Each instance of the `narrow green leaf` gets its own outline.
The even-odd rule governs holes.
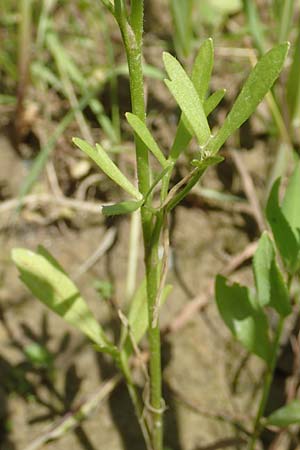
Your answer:
[[[213,41],[210,37],[204,41],[200,47],[193,66],[191,77],[191,79],[203,105],[209,86],[212,72],[214,61],[214,54]]]
[[[284,198],[282,204],[282,211],[285,217],[294,233],[297,237],[300,230],[300,162],[298,162],[289,180],[286,190]]]
[[[192,12],[194,0],[171,0],[170,2],[171,10],[175,29],[174,38],[176,48],[184,55],[187,56],[190,54],[192,39],[193,32],[192,19]]]
[[[143,202],[143,200],[139,200],[141,201],[126,201],[118,203],[111,205],[107,205],[102,207],[102,213],[107,216],[121,215],[124,214],[132,213],[137,210],[142,206]]]
[[[225,323],[233,335],[249,351],[260,357],[268,363],[270,362],[271,354],[271,345],[268,333],[268,322],[263,310],[254,308],[248,288],[235,283],[228,286],[226,278],[219,275],[216,279],[215,289],[217,306],[220,314]]]
[[[300,75],[299,77],[300,69],[300,19],[298,25],[298,35],[293,54],[292,60],[292,64],[291,66],[287,83],[287,100],[291,118],[293,122],[300,121]]]
[[[267,305],[273,307],[283,318],[291,313],[291,308],[289,295],[287,287],[282,274],[277,264],[275,250],[272,242],[266,231],[259,240],[259,244],[253,259],[253,269],[259,304],[263,307]]]
[[[92,146],[85,141],[79,138],[73,138],[72,140],[74,144],[78,147],[92,159],[106,174],[110,178],[127,192],[134,197],[139,200],[141,200],[142,195],[134,185],[130,182],[109,157],[102,147],[98,144],[96,144],[96,148]]]
[[[183,120],[183,116],[181,116],[176,132],[175,138],[170,152],[170,160],[176,161],[181,152],[186,149],[192,137],[191,133],[187,129]],[[217,91],[210,96],[206,99],[203,106],[207,117],[217,106],[225,95],[226,91],[225,88]]]
[[[281,255],[287,270],[293,273],[296,269],[298,253],[298,244],[297,239],[292,229],[282,211],[279,204],[279,199],[278,199],[280,183],[280,178],[273,185],[267,204],[266,211],[267,219],[271,227],[276,245]]]
[[[224,157],[217,155],[215,156],[208,157],[198,160],[200,159],[193,159],[191,163],[194,166],[199,168],[200,169],[205,169],[209,167],[210,166],[218,164],[224,160]]]
[[[283,43],[273,48],[263,56],[252,70],[232,108],[225,120],[223,125],[214,138],[209,143],[208,148],[212,153],[216,153],[221,147],[230,135],[232,135],[250,116],[255,110],[258,105],[263,99],[278,77],[282,69],[289,47],[289,43]]]
[[[209,116],[212,111],[216,108],[223,98],[226,93],[226,89],[221,89],[216,91],[207,98],[204,103],[204,109],[206,116]]]
[[[297,399],[292,401],[288,404],[280,408],[274,412],[267,418],[266,423],[268,425],[276,426],[284,428],[290,425],[295,424],[300,424],[300,400]]]
[[[167,86],[179,105],[195,135],[198,141],[200,146],[205,146],[210,138],[210,130],[203,107],[196,90],[192,82],[178,61],[168,53],[164,51],[163,58],[166,70],[171,80],[164,80]]]
[[[50,309],[61,317],[67,322],[82,332],[98,346],[100,350],[114,355],[117,349],[108,341],[103,331],[74,284],[66,274],[60,267],[53,257],[46,256],[21,248],[17,248],[12,251],[12,258],[20,273],[20,277],[23,282],[32,293],[36,297]],[[55,264],[51,263],[55,260]]]
[[[154,139],[152,135],[144,123],[135,115],[131,113],[126,113],[125,115],[128,122],[136,133],[144,143],[147,147],[157,159],[164,168],[168,165],[168,163],[165,157]]]

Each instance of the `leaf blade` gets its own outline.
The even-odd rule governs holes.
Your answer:
[[[251,72],[246,81],[231,110],[227,116],[221,128],[216,135],[211,141],[208,148],[212,153],[216,153],[222,146],[229,136],[235,132],[250,116],[253,112],[277,79],[282,69],[289,47],[289,43],[284,43],[274,47],[261,58]]]
[[[131,113],[126,113],[125,115],[128,122],[133,129],[136,134],[137,134],[147,147],[161,164],[163,168],[167,167],[168,163],[165,157],[147,127],[135,114]]]
[[[300,400],[296,399],[281,408],[280,408],[275,411],[268,417],[266,421],[268,425],[278,426],[283,428],[293,424],[300,424]]]
[[[71,325],[78,329],[90,339],[103,351],[113,354],[115,350],[113,345],[109,343],[103,331],[74,284],[66,274],[60,267],[58,263],[52,264],[50,259],[45,257],[41,254],[37,254],[26,249],[18,248],[12,250],[12,258],[19,271],[21,280],[33,294],[36,297],[50,309]],[[56,260],[51,256],[52,261]]]
[[[210,130],[205,113],[197,92],[192,82],[179,62],[173,56],[166,52],[164,52],[163,57],[165,68],[171,80],[166,79],[165,82],[170,91],[176,100],[182,111],[186,117],[190,127],[192,128],[200,146],[205,146],[210,138]]]
[[[247,288],[236,283],[228,286],[226,278],[218,275],[216,279],[215,289],[216,295],[216,300],[219,312],[223,320],[233,335],[246,349],[255,354],[264,360],[269,364],[271,359],[271,345],[268,334],[268,323],[264,312],[260,309],[254,309],[249,292]]]
[[[128,193],[138,200],[141,200],[142,195],[138,190],[125,176],[114,163],[109,157],[102,147],[98,144],[96,144],[96,149],[85,141],[79,138],[73,138],[72,140],[74,144],[78,147],[85,153],[100,167],[103,172],[117,184],[121,187]]]

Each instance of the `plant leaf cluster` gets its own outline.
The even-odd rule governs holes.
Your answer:
[[[247,350],[263,359],[267,365],[269,371],[274,370],[278,347],[278,340],[269,321],[266,308],[271,308],[277,313],[278,322],[282,323],[292,312],[290,293],[290,284],[293,276],[299,272],[300,262],[300,163],[298,162],[288,182],[282,202],[278,202],[280,179],[275,182],[271,191],[266,208],[266,216],[272,231],[273,239],[267,231],[263,233],[259,240],[257,249],[254,255],[252,266],[255,284],[255,293],[249,288],[236,283],[231,284],[224,276],[217,276],[215,286],[216,303],[221,317],[233,335]],[[267,420],[266,424],[284,427],[293,423],[300,423],[300,401],[295,401],[273,413]]]

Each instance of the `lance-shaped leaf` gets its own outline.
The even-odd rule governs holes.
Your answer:
[[[102,207],[102,213],[107,216],[121,215],[124,214],[132,213],[137,210],[142,206],[144,200],[139,200],[141,201],[126,201],[110,205],[106,205]]]
[[[231,110],[227,116],[222,127],[208,145],[208,149],[213,153],[217,152],[228,138],[231,135],[247,120],[270,89],[281,72],[289,47],[289,43],[283,43],[273,48],[263,56],[252,70],[243,87]]]
[[[53,257],[45,250],[41,248],[39,254],[33,252],[26,249],[19,248],[12,250],[12,258],[16,265],[20,273],[20,277],[23,282],[32,293],[36,297],[50,309],[61,317],[67,322],[82,332],[98,346],[100,350],[115,355],[116,349],[107,339],[101,327],[88,307],[85,301],[80,294],[77,288]]]
[[[181,117],[177,128],[175,137],[170,153],[170,160],[176,161],[181,152],[186,149],[192,137],[192,135],[188,130],[185,125],[183,118]],[[225,88],[214,92],[214,93],[206,99],[203,106],[206,116],[208,116],[217,106],[223,98],[226,92]]]
[[[214,61],[214,54],[213,41],[211,38],[207,38],[202,44],[195,59],[194,65],[192,70],[191,79],[203,105],[209,86],[212,72]]]
[[[226,278],[217,275],[215,289],[217,306],[223,320],[235,338],[249,351],[260,357],[269,364],[271,356],[271,345],[268,333],[268,324],[267,319],[262,309],[256,308],[250,296],[248,288],[235,283],[228,286]]]
[[[138,190],[126,177],[119,169],[109,157],[103,148],[98,144],[96,144],[96,148],[89,144],[85,141],[79,138],[73,138],[73,143],[77,146],[84,152],[100,167],[103,172],[117,184],[121,187],[128,193],[137,199],[141,201],[142,195]]]
[[[267,204],[266,211],[267,219],[271,227],[275,242],[287,269],[292,273],[297,269],[298,247],[298,242],[296,236],[293,231],[281,209],[278,198],[279,194],[280,178],[274,182]]]
[[[198,141],[200,146],[205,146],[210,138],[210,130],[205,113],[197,92],[191,80],[184,70],[180,63],[173,56],[164,51],[163,58],[166,70],[171,80],[164,80],[167,86],[177,102],[185,116],[190,128],[192,129]]]
[[[295,399],[288,404],[280,408],[272,413],[266,420],[267,425],[275,426],[284,428],[290,425],[295,424],[300,424],[300,400]]]
[[[287,186],[282,204],[282,211],[285,217],[293,231],[295,236],[299,239],[300,225],[300,162],[298,162],[290,178]]]
[[[125,115],[128,122],[136,133],[144,143],[147,147],[157,159],[164,168],[168,166],[168,163],[165,157],[147,127],[135,114],[130,113],[126,113]]]
[[[259,304],[263,307],[267,305],[273,307],[283,318],[292,312],[288,290],[288,289],[281,272],[276,261],[276,255],[273,243],[267,233],[265,231],[259,241],[259,244],[253,259],[253,269]]]
[[[204,109],[206,116],[210,116],[208,115],[216,108],[223,98],[226,93],[226,89],[221,89],[216,91],[207,98],[204,102]]]

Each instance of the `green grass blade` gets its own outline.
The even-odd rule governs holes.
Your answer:
[[[177,48],[178,52],[187,57],[190,53],[193,33],[192,18],[192,12],[193,0],[170,0],[172,16],[174,24],[175,31],[174,36],[175,47]]]
[[[294,5],[295,1],[293,0],[284,0],[282,3],[280,14],[281,19],[280,20],[279,36],[278,37],[279,43],[284,41],[287,40],[289,35],[292,23],[293,13],[294,15]]]
[[[263,27],[261,22],[256,4],[253,0],[243,0],[243,6],[245,14],[247,19],[249,30],[253,38],[255,46],[258,50],[261,56],[265,51],[265,39]]]

